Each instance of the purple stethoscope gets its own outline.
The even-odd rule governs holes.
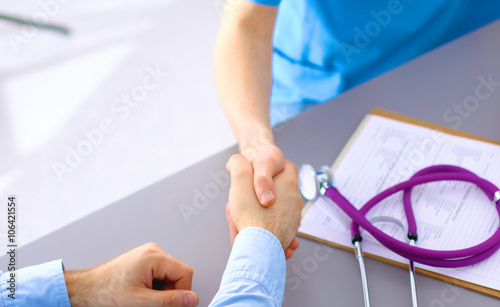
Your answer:
[[[413,187],[427,183],[448,180],[469,182],[479,187],[494,204],[500,217],[500,190],[492,183],[463,168],[449,165],[436,165],[425,168],[417,172],[409,179],[383,191],[364,204],[359,210],[334,187],[334,179],[332,170],[327,166],[321,167],[320,172],[316,172],[311,165],[306,164],[301,167],[299,174],[299,185],[302,195],[308,200],[315,200],[321,195],[325,195],[329,198],[352,219],[351,227],[351,239],[355,248],[355,252],[360,268],[364,301],[366,307],[370,306],[367,278],[361,245],[362,237],[360,233],[360,226],[368,232],[385,247],[410,261],[409,267],[412,301],[413,306],[417,307],[417,300],[415,278],[414,261],[428,266],[453,268],[473,265],[486,259],[495,253],[500,247],[500,226],[490,238],[475,246],[458,250],[432,250],[416,247],[417,235],[417,226],[411,203],[411,194]],[[373,224],[380,221],[393,223],[404,230],[403,224],[398,220],[388,217],[382,217],[369,220],[366,215],[369,211],[384,199],[403,190],[403,203],[408,225],[408,233],[409,245],[394,238],[377,228]]]

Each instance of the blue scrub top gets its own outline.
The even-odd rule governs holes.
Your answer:
[[[248,0],[259,4],[279,6],[274,35],[273,74],[273,82],[271,100],[273,106],[285,104],[299,111],[303,106],[312,105],[326,101],[343,92],[416,57],[438,46],[486,24],[500,17],[500,0],[316,0]],[[289,117],[295,114],[278,114],[282,117]]]

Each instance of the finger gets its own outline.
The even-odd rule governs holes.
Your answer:
[[[294,251],[298,249],[300,245],[299,241],[295,239],[293,239],[288,248]]]
[[[144,289],[142,295],[145,299],[145,305],[155,307],[196,307],[199,303],[199,299],[197,295],[192,291],[180,290],[166,290],[160,291],[158,290]]]
[[[293,258],[294,252],[292,249],[288,248],[289,249],[285,250],[285,256],[286,260],[290,259],[292,256]]]
[[[251,196],[253,194],[253,170],[251,165],[249,161],[241,155],[233,155],[228,162],[227,167],[229,172],[231,176],[231,180],[230,195],[247,195]],[[231,203],[231,197],[230,199],[230,205]]]
[[[192,268],[175,258],[165,253],[158,246],[159,250],[157,250],[153,253],[143,258],[150,267],[152,276],[151,277],[151,281],[156,280],[168,282],[172,282],[174,290],[175,289],[191,290],[193,272]]]
[[[231,190],[244,191],[250,187],[252,187],[253,169],[251,164],[244,156],[240,154],[236,154],[231,157],[227,163],[226,167],[231,176]]]
[[[238,233],[238,231],[231,218],[229,206],[226,206],[226,216],[228,221],[229,227],[230,238],[231,242],[231,246],[233,246],[235,238]]]
[[[280,173],[273,178],[275,182],[278,187],[279,192],[277,193],[282,193],[302,199],[299,189],[298,184],[298,169],[293,163],[289,161],[285,161],[283,169]],[[298,207],[293,209],[300,209],[304,203],[301,201],[290,203]]]
[[[240,154],[236,154],[231,156],[226,165],[226,168],[228,172],[232,174],[233,173],[243,168],[243,170],[248,170],[249,167],[251,170],[251,164],[247,158]]]
[[[287,174],[285,175],[296,179],[297,179],[298,175],[298,169],[295,164],[288,160],[285,160],[284,162],[283,169],[283,173]]]
[[[293,257],[294,253],[298,248],[300,244],[296,239],[293,239],[290,244],[289,246],[285,251],[285,257],[287,260]]]
[[[277,157],[273,156],[269,156],[263,159],[256,159],[253,165],[254,173],[254,183],[255,191],[260,203],[264,206],[270,206],[275,203],[276,195],[276,189],[272,178],[283,170],[284,162],[282,155],[278,155]]]
[[[230,173],[231,177],[231,183],[230,194],[239,195],[247,195],[249,196],[254,195],[253,186],[253,170],[252,166],[248,160],[241,154],[237,154],[232,156],[229,160],[226,167]],[[231,204],[231,198],[230,201]]]
[[[226,214],[229,213],[230,233],[233,241],[238,231],[245,227],[244,217],[250,206],[256,206],[255,208],[260,207],[254,191],[253,184],[253,171],[252,166],[248,160],[242,155],[233,155],[229,160],[227,164],[227,168],[231,175],[231,184]]]

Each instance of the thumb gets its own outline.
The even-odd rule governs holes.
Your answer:
[[[199,303],[199,298],[194,292],[185,290],[155,290],[147,289],[149,290],[146,296],[148,299],[147,305],[154,307],[196,307]]]
[[[265,160],[256,160],[253,165],[254,171],[254,184],[255,192],[261,204],[266,207],[274,204],[276,196],[276,190],[275,185],[273,181],[273,177],[282,171],[284,162],[280,161],[275,161],[267,159]]]

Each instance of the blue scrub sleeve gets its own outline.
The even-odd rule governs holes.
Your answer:
[[[250,307],[259,306],[282,306],[285,287],[286,271],[286,262],[283,249],[279,240],[270,232],[264,229],[256,227],[248,227],[239,232],[235,240],[221,283],[219,290],[209,306],[246,306]]]
[[[63,307],[71,307],[64,277],[62,260],[60,259],[38,265],[36,265],[10,272],[0,272],[1,294],[0,306],[10,307],[19,306],[35,306],[42,307],[46,306]],[[10,287],[15,280],[15,290]],[[11,299],[13,295],[16,299]]]
[[[245,1],[252,2],[258,4],[270,6],[278,6],[280,4],[281,0],[247,0]]]

